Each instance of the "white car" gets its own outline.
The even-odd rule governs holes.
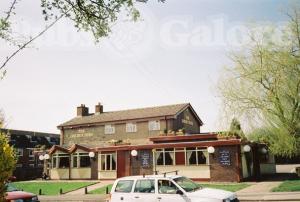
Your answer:
[[[188,178],[178,175],[169,176],[163,175],[153,175],[149,176],[133,176],[120,178],[115,181],[112,187],[110,194],[109,202],[237,202],[239,201],[234,193],[231,192],[208,188],[204,188],[194,182]]]

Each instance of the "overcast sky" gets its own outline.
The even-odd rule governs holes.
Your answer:
[[[216,89],[217,82],[223,67],[231,64],[227,56],[229,50],[239,50],[248,42],[245,34],[248,23],[255,23],[262,26],[273,23],[277,26],[284,24],[287,19],[280,11],[288,6],[288,1],[270,0],[168,0],[163,4],[153,0],[146,4],[138,4],[143,19],[136,23],[129,22],[123,18],[113,26],[113,32],[109,38],[104,39],[95,45],[90,34],[75,31],[71,21],[63,20],[38,40],[28,49],[22,52],[7,65],[7,75],[0,83],[0,108],[4,111],[9,128],[24,130],[29,130],[58,133],[56,126],[76,116],[76,107],[81,104],[85,104],[90,108],[90,112],[94,112],[94,105],[99,102],[103,103],[105,111],[125,109],[190,102],[204,123],[202,131],[214,131],[225,128],[220,123],[219,118],[222,111]],[[45,26],[39,5],[39,1],[27,1],[23,0],[17,6],[17,14],[14,20],[14,28],[18,33],[35,34]],[[14,50],[2,41],[0,41],[0,62]],[[1,16],[8,9],[7,1],[0,1]]]

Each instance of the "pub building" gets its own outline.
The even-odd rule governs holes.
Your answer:
[[[51,179],[97,179],[101,180],[114,179],[125,176],[136,175],[149,175],[178,170],[179,174],[196,180],[211,181],[231,181],[238,182],[253,179],[259,179],[262,175],[276,173],[274,158],[269,152],[267,146],[244,141],[237,137],[228,139],[219,137],[217,133],[202,133],[200,129],[203,123],[193,108],[190,103],[116,111],[105,112],[100,103],[95,106],[95,113],[89,113],[89,108],[82,104],[77,109],[77,116],[70,120],[58,126],[61,132],[61,144],[54,146],[49,150],[51,164],[50,175]]]

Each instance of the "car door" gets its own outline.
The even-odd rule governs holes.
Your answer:
[[[135,186],[133,190],[132,197],[132,202],[156,202],[155,184],[155,180],[153,179],[141,179],[136,181]]]
[[[131,202],[132,198],[132,193],[131,193],[134,182],[134,180],[119,180],[116,185],[111,195],[111,201],[114,202]]]
[[[171,180],[165,179],[160,179],[157,181],[158,193],[156,198],[156,202],[188,202],[190,201],[186,196],[182,194],[182,192]],[[180,193],[181,191],[181,195]]]

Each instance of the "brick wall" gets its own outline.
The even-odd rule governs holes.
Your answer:
[[[210,166],[211,174],[211,181],[220,181],[220,182],[224,181],[235,182],[239,182],[240,180],[240,172],[241,174],[240,167],[240,151],[238,146],[223,146],[221,147],[215,147],[215,152],[214,154],[210,154],[210,160],[211,168]],[[230,165],[222,165],[221,161],[220,159],[222,154],[220,153],[223,151],[228,151],[230,155]]]

